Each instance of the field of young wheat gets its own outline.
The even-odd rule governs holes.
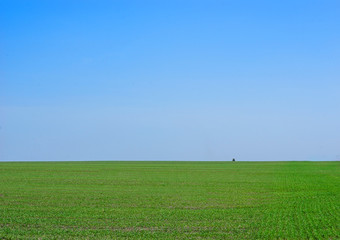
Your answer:
[[[334,162],[22,162],[18,163],[2,162],[0,166],[0,239],[153,239],[312,239],[340,239],[340,162]]]

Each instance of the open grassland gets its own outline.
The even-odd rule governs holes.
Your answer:
[[[0,239],[150,239],[334,239],[340,239],[340,162],[334,162],[111,162],[22,162],[20,163],[0,163]]]

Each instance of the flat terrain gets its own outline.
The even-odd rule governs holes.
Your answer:
[[[36,162],[4,163],[0,164],[0,239],[143,239],[327,239],[340,239],[340,162]]]

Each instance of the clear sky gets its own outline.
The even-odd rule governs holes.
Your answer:
[[[239,160],[340,160],[340,0],[232,1],[205,0],[137,1],[64,0],[48,1],[1,0],[0,8],[0,160],[230,160],[234,157]]]

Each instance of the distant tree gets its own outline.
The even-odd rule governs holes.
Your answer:
[[[233,158],[232,161],[235,162],[235,158]]]

